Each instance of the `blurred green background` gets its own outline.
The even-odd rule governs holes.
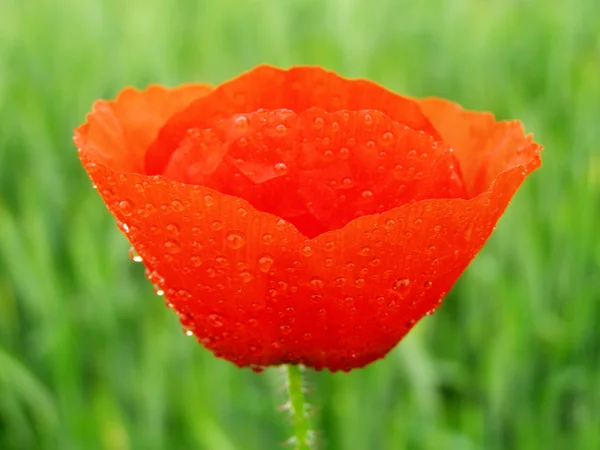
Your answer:
[[[153,293],[140,265],[129,261],[127,245],[81,167],[70,137],[96,98],[112,98],[125,85],[143,87],[152,82],[174,85],[186,81],[221,82],[257,64],[321,64],[346,76],[371,78],[399,92],[417,96],[434,95],[451,98],[472,109],[493,111],[499,118],[519,118],[545,147],[542,169],[528,178],[488,243],[435,315],[426,319],[385,360],[349,374],[311,374],[308,393],[315,407],[313,421],[324,449],[600,449],[600,125],[600,3],[595,0],[548,2],[541,0],[366,1],[352,0],[256,0],[152,1],[0,0],[0,449],[145,449],[278,449],[291,434],[289,419],[276,409],[284,402],[283,377],[277,368],[258,375],[217,359],[183,334],[174,316]]]

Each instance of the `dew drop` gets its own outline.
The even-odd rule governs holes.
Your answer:
[[[369,190],[366,190],[362,192],[361,196],[366,199],[373,197],[373,192]]]
[[[369,114],[365,114],[363,119],[365,124],[369,126],[373,124],[373,119],[371,115]]]
[[[339,155],[340,159],[345,160],[349,158],[350,152],[348,148],[342,147],[339,151]]]
[[[248,126],[248,121],[246,117],[244,116],[240,116],[235,119],[235,126],[237,130],[242,131],[243,131],[247,130]]]
[[[364,288],[365,284],[365,279],[363,278],[357,278],[355,281],[355,286],[358,288]]]
[[[144,207],[144,208],[148,213],[152,213],[156,212],[156,207],[151,203],[147,203]]]
[[[273,169],[275,172],[277,176],[282,176],[288,173],[288,167],[285,163],[281,162],[279,162],[274,165]]]
[[[131,216],[132,214],[132,204],[128,201],[122,201],[119,203],[119,207],[121,211],[124,216]]]
[[[241,280],[245,283],[250,283],[254,278],[254,277],[251,272],[247,271],[243,271],[239,273]]]
[[[410,280],[407,278],[403,278],[401,279],[397,279],[394,283],[393,287],[393,291],[398,295],[402,297],[404,297],[410,290]]]
[[[374,258],[370,263],[370,264],[372,267],[376,267],[380,265],[381,264],[381,260],[378,258]]]
[[[344,277],[337,277],[335,280],[336,285],[339,287],[343,287],[346,283],[346,278]]]
[[[269,271],[271,267],[274,262],[274,259],[270,256],[266,255],[261,257],[258,261],[259,266],[259,270],[264,273],[270,272]]]
[[[209,194],[208,194],[204,196],[204,202],[207,207],[213,206],[215,204],[215,200],[213,196]]]
[[[425,289],[428,289],[432,287],[432,283],[431,281],[427,281],[423,283],[425,284],[423,285]]]
[[[368,256],[370,253],[370,248],[368,247],[363,247],[359,252],[360,255],[363,256]]]
[[[382,140],[382,144],[385,146],[391,145],[393,142],[393,134],[390,132],[384,132],[381,139]]]
[[[331,267],[333,264],[333,259],[331,258],[326,258],[324,261],[324,265],[327,267]]]
[[[315,277],[311,279],[310,283],[309,283],[311,288],[315,290],[319,290],[323,288],[324,284],[322,279],[317,277]]]
[[[286,135],[287,129],[285,125],[281,124],[280,124],[275,127],[275,131],[277,136],[282,137]]]
[[[349,178],[344,178],[342,182],[343,187],[346,188],[350,188],[353,184],[352,180]]]
[[[225,257],[221,256],[217,256],[215,259],[215,261],[218,265],[220,268],[224,268],[228,266],[229,265],[229,261]]]
[[[184,210],[185,208],[181,201],[177,200],[173,200],[171,203],[171,209],[176,212],[180,212]]]
[[[164,245],[168,252],[173,253],[177,253],[181,251],[181,247],[180,243],[176,240],[168,240],[164,242]]]
[[[158,286],[157,285],[153,285],[153,289],[154,293],[158,296],[162,296],[164,295],[164,291]]]
[[[314,119],[314,127],[315,129],[319,129],[323,128],[324,124],[324,122],[323,118],[319,117],[318,117]]]
[[[203,261],[202,260],[199,256],[192,256],[190,259],[191,262],[194,267],[198,267],[202,265]]]
[[[384,224],[384,228],[388,231],[392,231],[394,228],[396,224],[395,220],[393,219],[387,219]]]
[[[222,318],[217,314],[210,314],[208,317],[209,320],[214,327],[220,327],[223,325]]]
[[[222,221],[216,220],[211,223],[211,228],[216,231],[218,231],[222,229],[223,227]]]
[[[326,243],[325,241],[324,247],[326,251],[333,251],[335,247],[335,242],[333,241],[327,241]]]
[[[178,226],[176,224],[172,223],[173,224],[168,224],[165,228],[169,236],[174,237],[178,236],[180,234],[180,230]]]
[[[309,257],[313,254],[313,250],[311,246],[307,245],[302,248],[302,253],[305,257]]]
[[[337,122],[332,122],[331,126],[331,130],[334,132],[335,132],[339,131],[340,127],[339,123]]]
[[[130,259],[134,262],[141,262],[143,261],[142,257],[137,254],[136,250],[132,247],[130,247],[129,251],[129,255]]]
[[[232,231],[234,232],[230,232],[227,236],[227,243],[229,247],[230,248],[234,250],[238,250],[244,246],[245,245],[245,241],[244,237],[242,233],[237,231]]]

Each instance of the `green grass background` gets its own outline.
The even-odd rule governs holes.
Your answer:
[[[126,243],[80,165],[70,137],[96,98],[112,98],[125,85],[143,87],[152,81],[172,85],[191,80],[218,83],[258,64],[321,64],[346,76],[371,78],[392,89],[415,96],[435,95],[451,98],[473,109],[494,111],[499,118],[519,118],[545,147],[542,169],[528,178],[488,243],[434,316],[427,318],[385,360],[348,374],[313,373],[309,378],[309,396],[315,407],[313,421],[324,449],[467,449],[600,449],[600,61],[600,3],[595,0],[454,0],[450,1],[342,0],[216,0],[192,1],[144,0],[0,0],[0,449],[134,450],[183,449],[277,449],[291,434],[289,419],[276,409],[284,402],[283,379],[277,368],[258,375],[217,359],[183,334],[174,316],[153,293],[140,265],[129,261]]]

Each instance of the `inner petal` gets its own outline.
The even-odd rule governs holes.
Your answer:
[[[464,189],[457,162],[449,147],[426,134],[399,124],[377,110],[327,112],[320,108],[311,108],[298,114],[288,109],[260,110],[246,114],[237,114],[217,122],[212,127],[203,129],[191,128],[175,149],[163,174],[172,179],[191,184],[200,184],[226,194],[244,198],[259,210],[277,215],[292,223],[307,237],[313,237],[328,230],[337,229],[359,216],[383,212],[409,202],[427,198],[451,198],[464,197]]]
[[[358,79],[346,79],[317,67],[295,67],[288,70],[283,70],[267,66],[259,66],[253,70],[245,73],[234,79],[222,84],[209,94],[193,102],[189,106],[175,114],[164,124],[155,142],[148,149],[145,161],[145,168],[148,175],[162,173],[172,154],[189,129],[194,127],[205,128],[210,127],[217,121],[240,112],[256,111],[263,108],[273,110],[286,108],[299,113],[314,107],[330,112],[342,110],[359,110],[371,108],[381,111],[393,120],[438,138],[439,134],[423,113],[416,101],[393,93],[372,82]]]

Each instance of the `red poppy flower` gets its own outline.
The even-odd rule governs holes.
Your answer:
[[[525,177],[540,165],[540,147],[525,135],[519,122],[496,122],[490,113],[469,112],[443,99],[417,100],[399,96],[369,81],[344,79],[318,68],[300,67],[287,70],[261,66],[213,89],[205,85],[188,85],[173,89],[153,86],[144,91],[126,89],[113,101],[99,101],[75,135],[80,158],[106,204],[145,263],[150,280],[162,290],[183,324],[208,350],[241,366],[259,367],[296,362],[319,369],[346,370],[362,366],[384,356],[423,316],[434,310],[482,246]]]

